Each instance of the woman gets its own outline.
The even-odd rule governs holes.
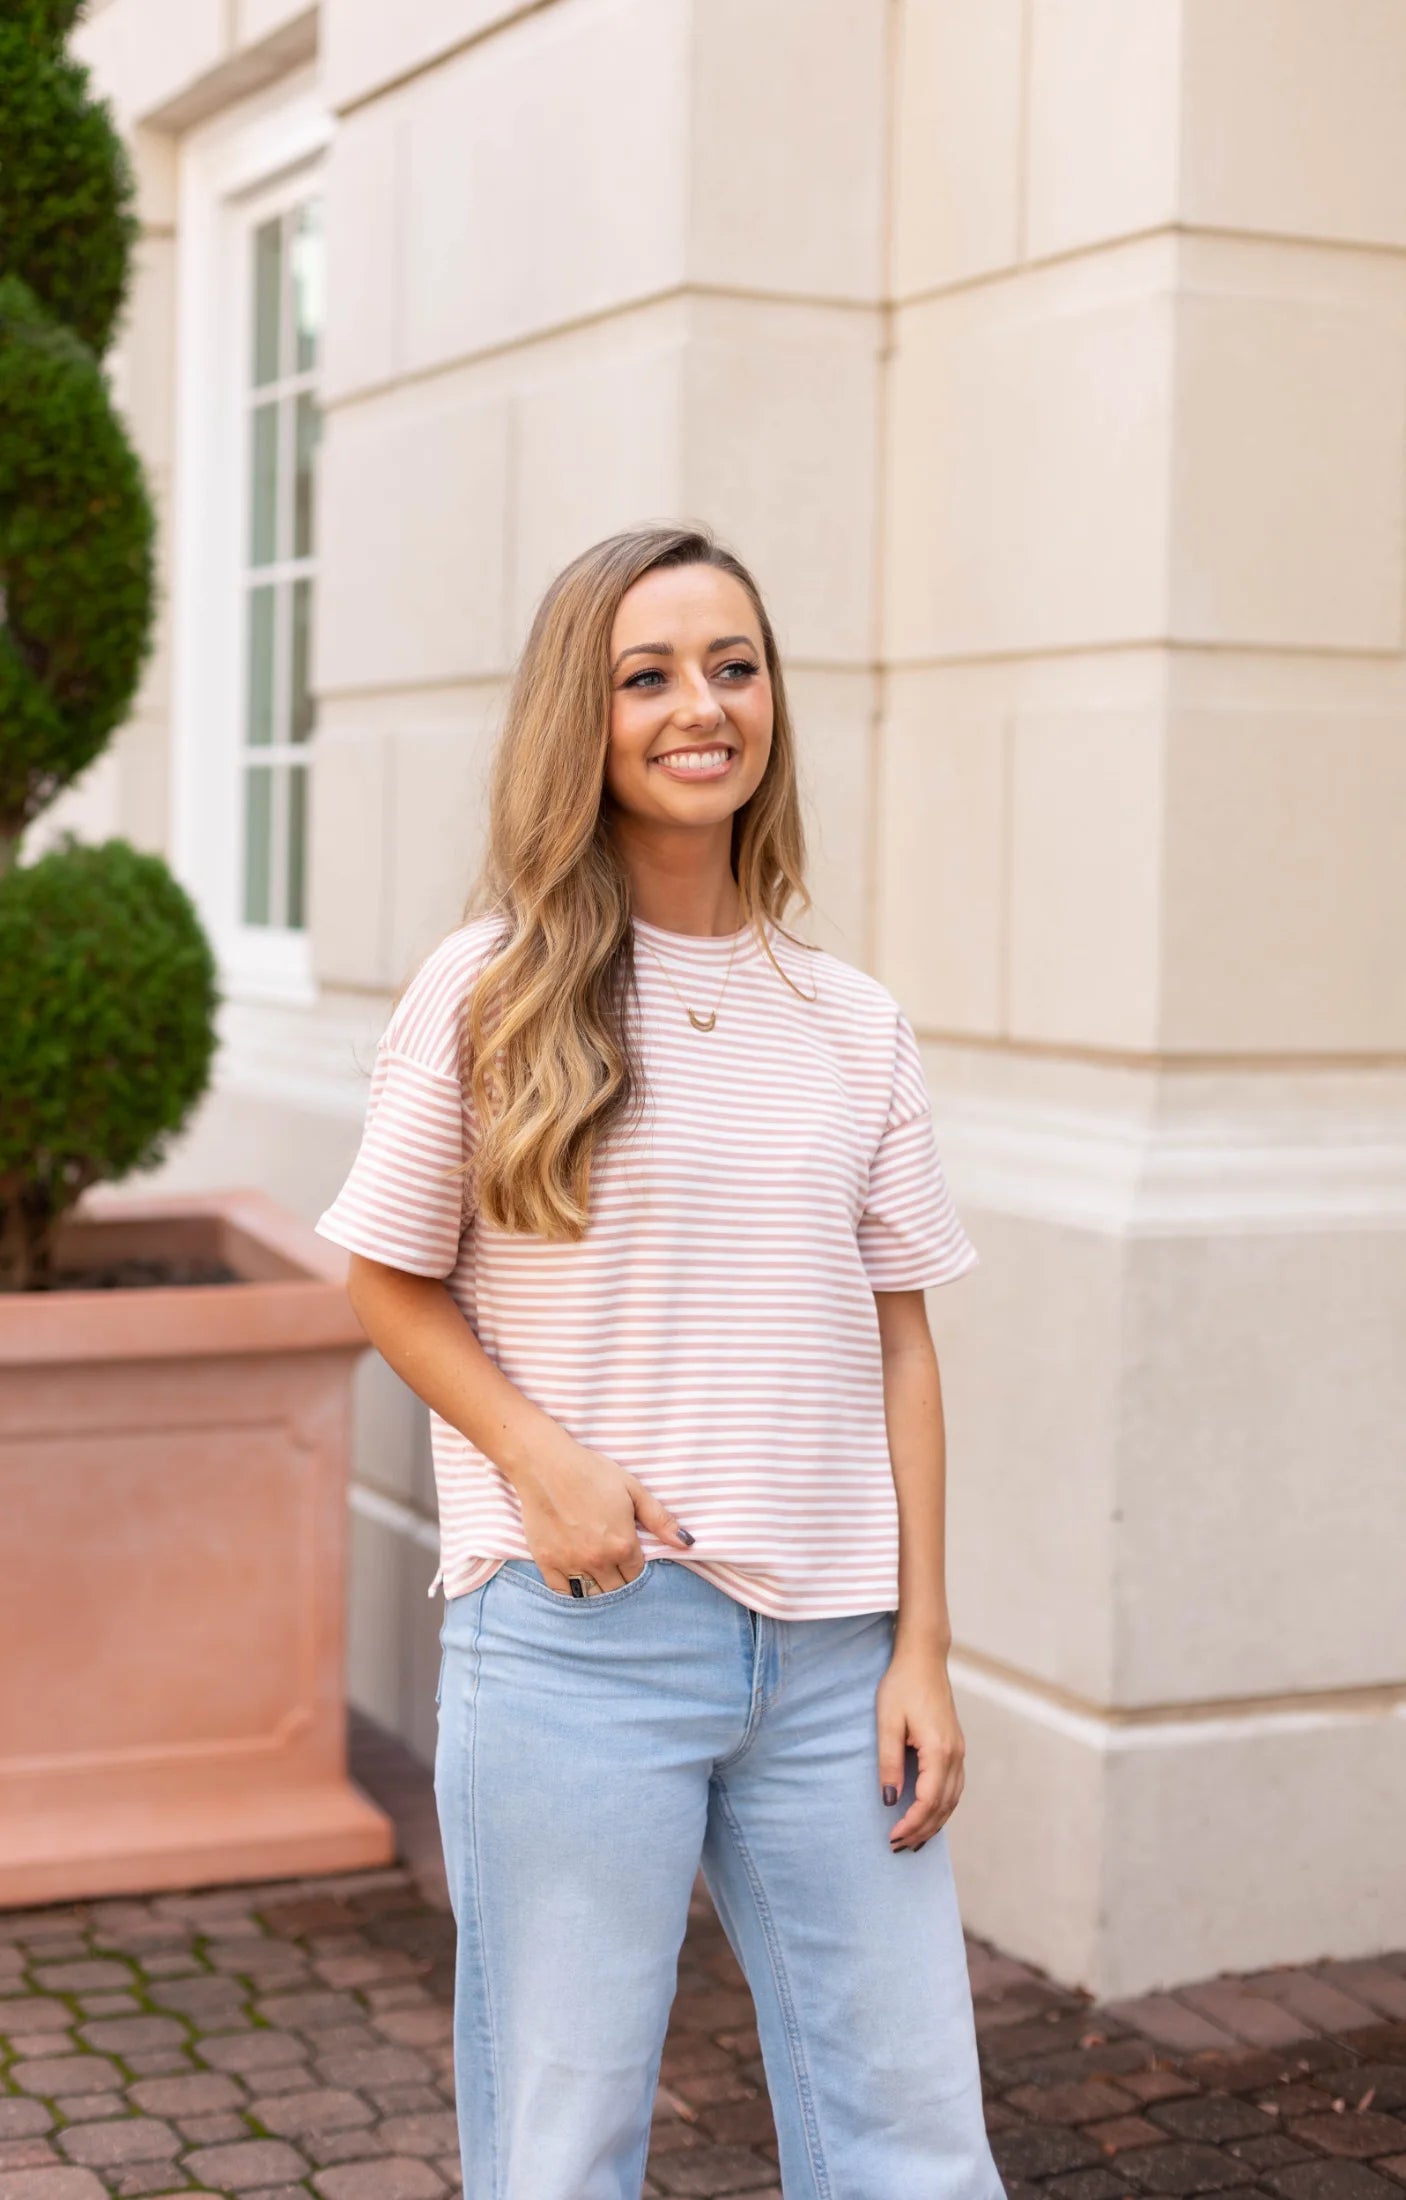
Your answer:
[[[350,1250],[352,1302],[375,1346],[432,1409],[445,1590],[436,1791],[459,1939],[454,2042],[465,2190],[475,2200],[637,2200],[689,1892],[700,1864],[755,1999],[787,2200],[1000,2200],[985,2136],[964,1951],[943,1827],[962,1790],[962,1739],[946,1672],[943,1416],[923,1293],[975,1263],[944,1187],[913,1030],[881,984],[784,929],[787,907],[804,895],[794,740],[772,628],[747,570],[702,531],[649,527],[597,543],[559,576],[540,605],[512,689],[492,787],[487,860],[473,916],[432,954],[397,1005],[377,1056],[364,1143],[320,1230]]]

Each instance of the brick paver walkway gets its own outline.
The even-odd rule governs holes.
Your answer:
[[[458,2187],[449,2039],[452,1948],[427,1777],[397,1746],[361,1730],[358,1771],[397,1816],[405,1862],[388,1872],[226,1891],[85,1904],[0,1918],[0,2200],[124,2200],[189,2191],[259,2200],[435,2200]],[[1234,2192],[1237,2200],[1401,2200],[1406,2183],[1406,1955],[1220,1980],[1101,2008],[976,1942],[970,1949],[994,2143],[1011,2200],[1138,2200]],[[659,2095],[647,2193],[698,2200],[781,2200],[749,1996],[703,1898],[695,1900]]]

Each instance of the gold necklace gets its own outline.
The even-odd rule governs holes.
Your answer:
[[[662,970],[667,982],[684,1009],[692,1027],[701,1032],[709,1032],[715,1027],[718,1009],[721,1005],[741,932],[734,933],[723,981],[716,1001],[711,1011],[701,1014],[688,1004],[677,987],[662,956],[644,932],[640,931],[637,935],[649,949]]]

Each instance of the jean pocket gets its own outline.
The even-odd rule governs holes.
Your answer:
[[[600,1611],[627,1600],[642,1590],[650,1576],[654,1561],[647,1559],[637,1576],[615,1588],[577,1598],[570,1593],[556,1590],[547,1583],[533,1561],[507,1560],[500,1569],[500,1575],[541,1599],[577,1614]]]
[[[442,1700],[448,1653],[446,1649],[442,1649],[435,1690],[434,1700],[437,1707],[442,1704]]]

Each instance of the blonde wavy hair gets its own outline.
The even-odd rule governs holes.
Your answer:
[[[661,567],[708,565],[730,574],[745,588],[757,613],[774,702],[773,742],[763,779],[733,819],[732,864],[744,915],[785,983],[762,918],[790,937],[781,921],[793,900],[809,908],[792,727],[774,632],[756,583],[744,565],[703,527],[645,526],[597,542],[572,561],[545,591],[515,672],[492,769],[486,856],[464,915],[499,914],[507,929],[464,1004],[460,1067],[479,1127],[471,1168],[478,1210],[499,1228],[556,1240],[579,1240],[587,1231],[592,1165],[599,1143],[639,1103],[642,1072],[631,1051],[627,1015],[634,979],[629,877],[613,840],[605,776],[611,702],[609,641],[620,600],[640,577]]]

